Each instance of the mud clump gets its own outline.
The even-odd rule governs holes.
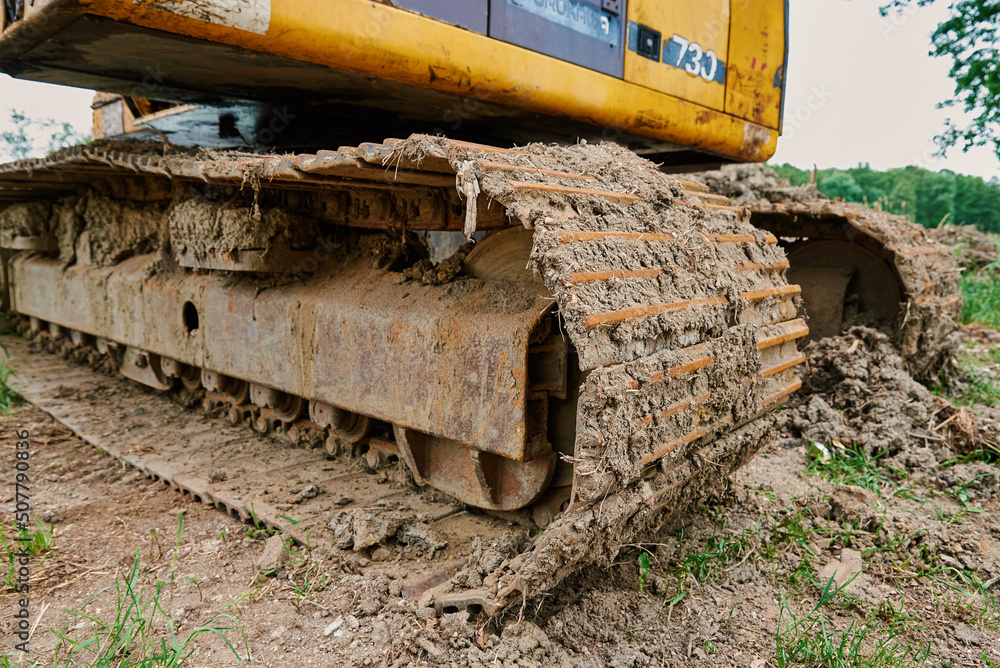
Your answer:
[[[798,396],[801,404],[789,416],[789,426],[794,433],[808,440],[829,444],[835,439],[847,444],[856,444],[873,453],[887,451],[895,453],[903,449],[915,438],[940,439],[933,433],[931,421],[934,410],[934,398],[928,390],[907,373],[900,355],[888,336],[879,331],[865,327],[853,327],[844,335],[811,342],[805,347],[808,369]]]
[[[339,549],[352,549],[357,552],[385,545],[392,540],[401,545],[415,547],[417,552],[432,558],[436,552],[448,546],[448,540],[419,517],[399,511],[379,508],[371,509],[356,508],[342,511],[336,514],[329,524]],[[387,547],[379,547],[378,550],[386,551]],[[373,552],[373,559],[378,557]]]
[[[16,237],[28,237],[39,236],[49,232],[49,222],[51,211],[49,204],[44,202],[15,203],[0,212],[0,232],[6,240]]]
[[[392,537],[411,519],[401,513],[393,511],[382,511],[374,512],[363,509],[353,509],[338,513],[331,521],[329,525],[335,537],[337,548],[346,549],[352,548],[356,552],[384,543]]]
[[[496,589],[499,581],[500,574],[510,566],[511,560],[525,549],[528,537],[522,532],[513,532],[492,541],[484,541],[478,538],[472,544],[469,556],[463,569],[459,571],[451,581],[457,587]]]
[[[712,193],[728,197],[736,201],[749,204],[762,202],[777,203],[795,203],[818,202],[828,200],[811,182],[802,186],[792,186],[788,180],[782,178],[773,170],[762,164],[733,164],[724,166],[717,170],[696,173],[689,176],[692,180],[706,184]]]
[[[843,335],[809,343],[803,350],[807,357],[807,368],[796,406],[787,413],[786,429],[807,441],[831,445],[835,439],[846,446],[856,445],[872,455],[883,453],[901,470],[912,471],[933,470],[941,462],[979,450],[1000,450],[1000,422],[951,404],[935,396],[908,373],[898,352],[887,335],[867,327],[853,327]]]
[[[997,262],[998,258],[998,251],[997,244],[991,240],[989,236],[972,225],[947,225],[928,229],[928,234],[937,241],[954,249],[964,270],[973,271]]]
[[[247,201],[216,202],[203,197],[196,197],[174,202],[169,213],[169,226],[172,245],[177,252],[190,251],[194,252],[243,250],[247,249],[266,250],[276,246],[296,249],[308,247],[319,233],[315,222],[288,213],[280,209],[269,208],[258,211]]]
[[[451,282],[461,271],[463,267],[462,263],[475,245],[471,242],[463,245],[453,254],[438,264],[434,264],[429,258],[422,259],[412,266],[404,270],[404,276],[425,285],[439,285]]]
[[[91,264],[98,267],[112,266],[131,256],[154,252],[159,248],[167,233],[164,213],[165,205],[158,203],[125,202],[98,195],[93,195],[86,199],[83,214],[85,229],[78,242],[78,256],[82,250]]]

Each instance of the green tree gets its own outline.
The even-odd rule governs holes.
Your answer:
[[[997,44],[1000,39],[1000,0],[951,0],[949,19],[940,24],[932,35],[931,55],[950,58],[952,62],[950,74],[955,83],[955,98],[941,103],[942,107],[961,106],[965,112],[975,115],[972,121],[962,128],[948,119],[944,132],[936,139],[942,151],[953,146],[960,146],[963,151],[975,146],[990,146],[1000,157],[1000,51]],[[882,10],[883,16],[892,11],[901,11],[915,2],[920,6],[929,4],[935,0],[891,0]]]
[[[0,133],[0,157],[19,159],[41,156],[64,147],[91,142],[91,137],[78,132],[70,123],[47,119],[32,119],[23,112],[12,109],[10,117],[11,130]]]
[[[834,173],[824,174],[823,178],[819,180],[817,184],[821,191],[829,197],[834,198],[841,197],[845,200],[851,202],[861,202],[863,197],[863,191],[852,176],[848,172],[837,170],[830,170]]]
[[[885,211],[905,215],[915,222],[928,227],[936,226],[945,221],[949,224],[972,225],[989,232],[1000,232],[1000,178],[995,177],[988,182],[979,177],[965,176],[946,170],[935,172],[913,166],[882,171],[873,170],[865,163],[846,170],[832,168],[817,171],[817,188],[828,197],[842,197],[848,201],[861,202],[871,207],[878,207]],[[807,183],[811,173],[788,164],[771,166],[780,176],[789,180],[793,186]]]

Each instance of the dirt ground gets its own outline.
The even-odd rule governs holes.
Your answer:
[[[896,389],[877,339],[856,334],[868,372],[848,380],[859,400],[879,394],[876,410],[886,429],[917,429],[926,421],[932,431],[880,440],[872,450],[839,449],[840,438],[877,438],[858,429],[858,415],[836,405],[844,391],[828,393],[826,409],[806,398],[785,410],[783,436],[736,475],[729,488],[705,505],[675,516],[648,544],[626,547],[611,569],[586,569],[546,596],[492,619],[459,613],[437,618],[402,593],[400,582],[418,558],[399,553],[387,576],[367,574],[370,554],[294,547],[282,552],[274,537],[122,466],[31,406],[19,408],[0,423],[1,438],[13,443],[16,429],[32,433],[32,512],[54,527],[50,550],[32,558],[31,611],[37,622],[28,655],[13,653],[16,598],[8,588],[0,598],[0,625],[11,664],[62,664],[90,665],[93,648],[79,645],[96,634],[107,644],[105,629],[133,628],[160,637],[175,637],[195,667],[239,665],[248,655],[256,665],[450,666],[663,666],[906,665],[1000,666],[1000,476],[980,452],[959,457],[933,430],[936,418],[913,405],[934,406],[934,397],[901,381]],[[828,458],[801,433],[810,405],[823,413]],[[902,391],[909,427],[884,415],[885,392]],[[966,351],[994,350],[997,340],[980,328],[967,331]],[[142,613],[128,621],[130,578]],[[997,360],[975,356],[985,373],[997,374]],[[839,367],[833,362],[814,376],[828,383]],[[973,409],[984,417],[996,416],[998,407],[980,404]],[[5,508],[14,505],[10,486],[0,493]],[[844,415],[839,428],[828,419],[839,410]],[[504,558],[485,550],[480,563]],[[140,617],[152,621],[149,629],[135,622]]]

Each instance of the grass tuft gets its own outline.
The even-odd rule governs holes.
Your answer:
[[[860,446],[855,445],[836,450],[833,456],[825,460],[818,458],[813,459],[806,468],[806,474],[823,476],[832,482],[866,488],[881,496],[884,487],[892,483],[892,479],[880,468],[878,460],[886,455],[888,451],[883,451],[871,456]]]
[[[775,664],[780,668],[824,666],[835,668],[893,668],[924,665],[929,655],[930,646],[921,647],[899,642],[899,638],[910,630],[896,614],[882,614],[887,622],[877,619],[853,620],[846,630],[836,631],[832,622],[821,610],[832,602],[849,585],[850,581],[835,590],[832,577],[826,584],[815,606],[803,618],[796,617],[786,598],[782,597],[781,615],[776,642]]]
[[[977,322],[995,328],[1000,328],[1000,261],[962,276],[959,282],[959,286],[964,298],[964,303],[961,318],[964,323]]]
[[[18,392],[9,387],[10,378],[18,376],[16,372],[7,365],[10,358],[9,352],[6,346],[0,342],[0,348],[5,356],[0,361],[0,415],[7,416],[11,414],[13,408],[20,406],[25,405],[26,401]]]
[[[161,605],[160,597],[166,584],[158,581],[151,589],[140,586],[140,555],[138,550],[128,573],[119,570],[115,583],[88,598],[78,610],[66,610],[78,623],[70,630],[64,627],[62,632],[53,631],[59,640],[53,658],[53,666],[87,665],[100,667],[123,666],[142,666],[146,668],[176,668],[184,664],[196,650],[195,642],[200,636],[208,634],[219,637],[238,660],[249,660],[249,647],[246,633],[236,618],[228,614],[216,615],[183,637],[177,635],[177,627]],[[113,619],[106,619],[96,616],[98,608],[91,605],[107,596],[114,596]],[[79,622],[90,623],[94,626],[84,633],[78,632]],[[242,646],[244,655],[237,651],[236,646]]]
[[[54,525],[46,526],[36,519],[38,529],[34,531],[23,530],[18,532],[16,541],[6,535],[6,523],[0,518],[0,561],[2,561],[3,577],[2,586],[4,591],[13,591],[17,583],[17,574],[16,554],[24,550],[32,557],[43,555],[51,552],[54,532]]]

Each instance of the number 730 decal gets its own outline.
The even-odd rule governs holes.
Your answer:
[[[662,54],[662,63],[679,68],[694,76],[698,76],[707,81],[725,82],[725,65],[711,49],[706,50],[699,44],[675,34],[663,45]]]

